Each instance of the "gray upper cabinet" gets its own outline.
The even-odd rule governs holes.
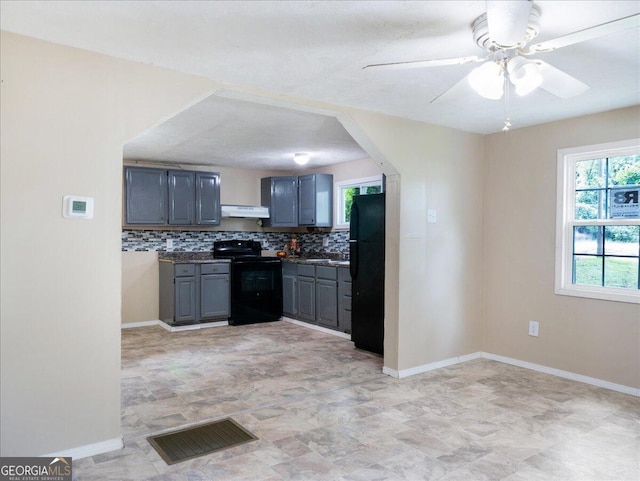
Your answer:
[[[195,173],[187,171],[168,171],[168,178],[169,219],[169,225],[193,225],[195,218]]]
[[[333,185],[333,176],[329,174],[311,174],[298,177],[298,206],[298,225],[302,226],[319,227],[332,227]]]
[[[125,195],[126,199],[125,216],[125,224],[158,225],[167,225],[167,170],[127,167],[125,171]]]
[[[125,225],[152,225],[201,226],[219,225],[221,216],[220,193],[220,173],[131,167],[125,167]]]
[[[221,216],[220,189],[220,177],[219,173],[200,172],[195,173],[196,200],[195,203],[196,225],[219,225]]]
[[[261,205],[269,208],[270,218],[264,221],[264,226],[281,227],[294,227],[298,226],[298,177],[292,176],[285,177],[269,177],[261,179]]]
[[[333,197],[333,176],[329,174],[310,174],[303,176],[269,177],[261,179],[261,205],[270,208],[270,218],[263,222],[265,226],[278,227],[332,227]]]

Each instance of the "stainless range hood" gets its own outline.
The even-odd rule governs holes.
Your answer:
[[[222,217],[243,218],[269,218],[269,211],[268,207],[258,206],[230,205],[221,205],[221,213]]]

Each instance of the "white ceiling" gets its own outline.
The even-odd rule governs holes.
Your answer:
[[[484,99],[467,88],[454,99],[432,104],[428,102],[456,83],[477,65],[473,64],[393,71],[361,70],[367,64],[484,54],[472,41],[471,22],[487,10],[485,1],[72,1],[0,2],[1,29],[16,33],[206,77],[239,86],[359,108],[484,134],[500,131],[503,124],[504,102]],[[320,163],[344,154],[344,160],[362,157],[358,149],[333,118],[214,97],[126,146],[132,158],[147,155],[150,148],[159,156],[207,155],[222,159],[232,154],[238,162],[257,163],[302,150],[317,151],[334,149]],[[537,56],[589,85],[591,89],[577,97],[562,100],[540,89],[525,97],[511,96],[510,111],[512,129],[640,104],[640,28],[634,28]],[[640,1],[587,1],[535,1],[541,11],[541,31],[535,42],[542,41],[640,12]],[[195,130],[218,140],[213,149],[203,144],[203,136],[191,135]]]

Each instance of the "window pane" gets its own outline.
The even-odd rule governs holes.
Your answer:
[[[373,186],[364,186],[362,189],[362,193],[365,194],[374,194],[381,193],[382,189],[381,190],[381,185],[377,185]]]
[[[358,195],[360,192],[360,187],[348,187],[343,189],[344,209],[344,219],[345,223],[350,223],[350,213],[354,195]]]
[[[602,286],[602,268],[603,256],[588,256],[574,255],[574,284],[598,286]]]
[[[628,156],[609,158],[609,185],[640,185],[640,155],[635,155],[633,156]]]
[[[610,255],[639,256],[640,254],[640,226],[607,226],[605,229],[605,237],[606,241],[605,246],[605,254]]]
[[[578,191],[575,195],[575,219],[601,219],[606,218],[606,195],[605,190],[588,190],[584,191]]]
[[[596,254],[603,255],[603,232],[601,226],[576,226],[574,229],[574,254]]]
[[[637,289],[638,287],[638,280],[639,258],[605,257],[605,287],[611,287]]]
[[[591,159],[593,160],[576,161],[575,171],[576,189],[579,189],[593,187],[605,187],[605,159]]]

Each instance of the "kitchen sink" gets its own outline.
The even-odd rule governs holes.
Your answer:
[[[346,265],[348,266],[350,263],[350,261],[346,260],[331,260],[330,263],[333,264],[345,266]]]

